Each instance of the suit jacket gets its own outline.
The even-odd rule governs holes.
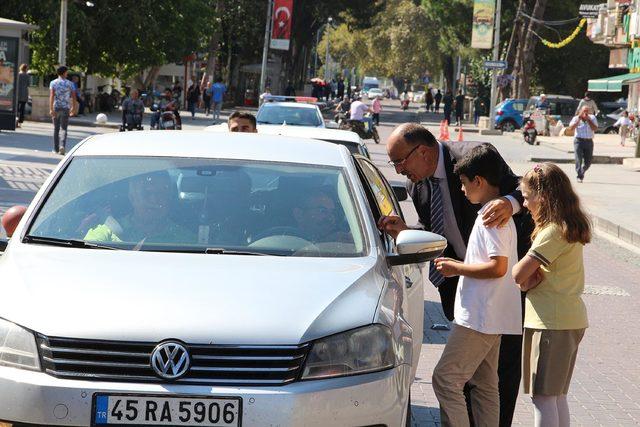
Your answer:
[[[444,163],[450,196],[457,224],[465,244],[467,244],[479,210],[482,206],[471,204],[462,191],[460,178],[453,172],[457,160],[462,158],[466,153],[474,147],[481,144],[477,142],[440,142],[443,146]],[[408,180],[407,187],[408,192],[411,196],[418,215],[421,228],[428,231],[431,229],[430,186],[427,179],[415,184]],[[518,254],[521,259],[528,250],[531,243],[530,238],[533,227],[533,222],[528,211],[522,208],[520,212],[513,217],[516,226],[518,237]],[[504,196],[509,195],[515,198],[522,206],[523,198],[519,188],[520,179],[510,168],[500,156],[504,172],[500,187],[500,194]],[[445,252],[445,257],[458,258],[450,244]]]

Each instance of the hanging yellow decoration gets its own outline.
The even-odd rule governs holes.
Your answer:
[[[588,21],[584,18],[580,20],[579,25],[574,29],[571,35],[570,35],[565,39],[561,41],[556,43],[543,39],[541,39],[542,43],[546,46],[550,48],[555,48],[557,49],[562,48],[569,44],[578,34],[587,22]]]

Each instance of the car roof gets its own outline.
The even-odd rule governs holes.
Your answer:
[[[257,125],[257,130],[259,134],[289,136],[287,137],[305,138],[322,140],[341,141],[353,144],[357,144],[364,145],[364,141],[361,140],[357,133],[351,131],[327,128],[310,127],[306,126],[272,125]],[[227,123],[208,126],[204,130],[208,132],[229,132]]]
[[[118,132],[96,135],[87,138],[72,151],[72,156],[128,156],[161,157],[206,158],[267,161],[343,167],[351,156],[345,147],[331,143],[314,139],[296,138],[286,136],[245,133],[200,131],[139,131],[122,133]]]
[[[261,108],[265,107],[269,107],[269,108],[277,106],[286,107],[299,108],[318,109],[317,105],[307,103],[297,102],[265,102],[261,107]]]

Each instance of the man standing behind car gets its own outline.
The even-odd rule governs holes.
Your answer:
[[[67,79],[68,69],[66,66],[60,66],[57,70],[58,78],[50,82],[50,94],[49,98],[50,114],[52,118],[54,126],[54,132],[53,136],[54,142],[54,152],[64,156],[67,137],[67,131],[68,123],[71,112],[76,110],[76,92],[74,84]],[[61,141],[59,133],[62,127],[63,134]]]
[[[574,146],[575,160],[575,165],[577,176],[577,181],[582,183],[586,170],[590,167],[593,155],[593,141],[594,133],[598,127],[598,123],[595,115],[590,114],[590,106],[584,105],[577,116],[574,116],[570,122],[569,127],[571,130],[575,130]]]
[[[253,133],[257,133],[256,119],[254,115],[248,112],[235,111],[229,116],[228,123],[228,127],[230,132],[238,132]]]

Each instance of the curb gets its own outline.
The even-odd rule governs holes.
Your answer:
[[[83,126],[90,127],[102,127],[115,129],[119,129],[120,125],[115,123],[110,123],[108,122],[103,124],[101,123],[88,121],[80,120],[76,118],[69,118],[69,125]],[[44,123],[51,123],[51,119],[41,118],[33,118],[24,121],[28,121]]]
[[[594,228],[607,234],[639,249],[640,249],[640,234],[636,233],[598,216],[593,215],[591,216]]]
[[[574,158],[564,157],[560,158],[550,157],[543,157],[529,156],[528,159],[530,162],[543,163],[541,162],[564,163],[568,164],[576,162]],[[593,157],[592,164],[613,164],[622,165],[625,158],[621,157],[617,157],[605,156],[598,155]]]

